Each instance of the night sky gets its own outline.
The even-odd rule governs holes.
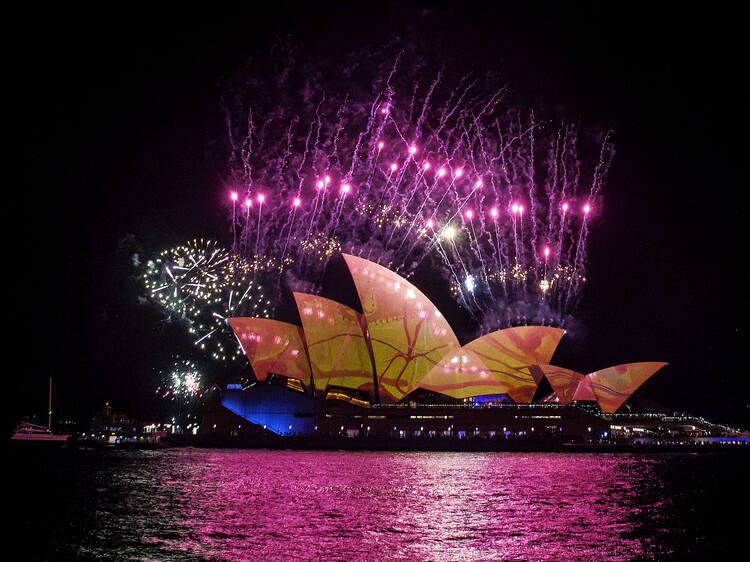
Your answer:
[[[55,409],[62,418],[85,420],[106,401],[131,416],[154,416],[153,383],[157,370],[167,367],[174,339],[151,308],[139,305],[132,254],[147,258],[173,245],[202,235],[232,245],[227,218],[226,161],[219,78],[235,71],[251,53],[267,51],[278,39],[288,37],[316,56],[331,56],[390,39],[394,33],[417,33],[469,67],[496,70],[528,109],[562,108],[571,119],[615,132],[616,155],[590,235],[588,284],[577,316],[583,330],[564,340],[552,362],[584,372],[624,362],[665,360],[671,364],[640,389],[636,404],[691,412],[747,427],[750,387],[740,348],[746,348],[748,307],[744,204],[747,133],[744,34],[737,14],[625,5],[604,11],[597,5],[564,10],[559,3],[521,8],[464,3],[437,7],[423,3],[307,6],[278,2],[235,11],[86,13],[73,10],[16,15],[8,24],[16,37],[6,73],[11,100],[6,106],[15,155],[7,163],[19,205],[8,208],[6,245],[12,247],[9,327],[15,335],[10,355],[23,361],[8,368],[12,423],[34,413],[45,421],[47,377],[56,381]]]

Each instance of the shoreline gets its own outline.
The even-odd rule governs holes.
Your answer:
[[[154,450],[174,448],[272,449],[285,450],[375,452],[407,452],[411,451],[432,452],[511,452],[534,453],[736,453],[750,454],[750,444],[696,443],[645,444],[637,443],[571,443],[538,441],[473,439],[449,440],[415,439],[337,438],[285,437],[281,438],[218,438],[210,436],[173,436],[158,442],[152,443],[135,442],[105,443],[93,440],[70,440],[66,445],[71,448],[105,450]]]

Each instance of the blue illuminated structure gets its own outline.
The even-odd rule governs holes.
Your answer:
[[[490,404],[511,404],[512,402],[506,394],[495,394],[491,395],[484,395],[472,397],[472,399],[474,406],[478,406]]]
[[[245,390],[227,390],[222,397],[222,405],[234,413],[255,424],[278,435],[312,435],[315,430],[315,400],[311,397],[272,384],[256,384]]]

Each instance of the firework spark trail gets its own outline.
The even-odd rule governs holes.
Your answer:
[[[421,215],[418,210],[414,215],[414,216],[409,226],[406,230],[403,235],[400,243],[398,247],[396,248],[394,253],[398,253],[408,239],[417,221],[421,219]],[[417,237],[414,241],[414,243],[406,254],[406,258],[410,254],[413,249],[415,244],[419,243],[419,239]],[[394,228],[388,242],[385,247],[387,248],[393,235],[395,228]],[[403,214],[398,218],[397,223],[401,221]],[[420,210],[424,206],[420,205]]]
[[[253,168],[250,162],[251,155],[253,154],[253,139],[255,131],[252,107],[247,110],[247,132],[242,142],[240,150],[240,159],[243,169],[241,174],[246,183],[247,189],[253,188]]]
[[[597,197],[603,185],[604,179],[606,177],[614,155],[614,149],[611,142],[612,131],[608,131],[605,136],[602,142],[598,161],[594,171],[594,176],[588,199],[592,201]]]
[[[588,225],[587,220],[590,210],[590,204],[587,202],[583,210],[584,214],[575,251],[573,262],[573,276],[569,285],[565,300],[564,308],[569,308],[573,299],[577,298],[580,285],[580,278],[577,274],[584,271],[585,263],[585,249],[588,233]],[[608,131],[603,139],[600,150],[600,156],[594,171],[593,177],[588,199],[589,202],[598,194],[605,176],[608,170],[614,155],[614,151],[610,143],[611,131]]]
[[[233,192],[231,196],[233,202],[232,209],[232,229],[233,237],[232,252],[235,253],[237,252],[237,240],[236,225],[237,227],[236,220],[236,206],[237,194]]]
[[[358,155],[360,147],[364,139],[369,135],[371,136],[376,123],[377,109],[380,103],[381,94],[378,94],[375,98],[370,107],[368,122],[364,130],[359,133],[357,143],[353,152],[350,169],[346,177],[350,179],[354,177],[355,171],[355,167],[358,161]],[[375,159],[375,164],[384,144],[381,140],[376,142],[378,147]],[[369,167],[370,171],[370,180],[374,169],[374,163]],[[369,152],[368,161],[372,158],[372,148]],[[367,193],[369,194],[370,183],[368,179],[367,186]],[[372,139],[371,146],[375,146],[376,139]]]
[[[458,216],[460,215],[463,209],[470,199],[473,194],[482,186],[482,182],[478,181],[472,191],[462,200],[458,204],[456,211],[448,218],[446,222],[450,223],[452,221]]]
[[[524,227],[523,218],[523,212],[524,208],[521,204],[519,207],[519,216],[518,221],[520,224],[519,232],[520,230],[520,238],[519,251],[518,262],[525,270],[527,266],[525,258]]]
[[[305,141],[305,148],[303,152],[301,160],[296,172],[296,176],[298,180],[297,194],[298,198],[303,188],[304,178],[302,174],[303,169],[310,151],[310,139],[315,121],[311,121]],[[283,179],[280,173],[279,184],[283,183]]]
[[[409,155],[403,165],[398,169],[397,178],[393,185],[392,189],[394,197],[398,196],[400,191],[401,185],[405,176],[407,173],[414,154],[414,147],[409,147]]]
[[[472,278],[465,264],[455,243],[454,237],[449,238],[452,251],[452,255],[455,255],[463,270],[465,283]],[[468,284],[466,285],[475,307],[478,309],[479,307],[473,287],[469,287]],[[462,298],[467,305],[466,300],[461,288],[461,284],[459,282],[458,289],[462,294]],[[467,308],[470,313],[473,315],[477,312],[473,307],[469,306]]]
[[[529,201],[530,209],[529,218],[531,226],[531,252],[536,264],[537,261],[537,241],[538,237],[537,232],[537,201],[535,177],[534,154],[535,140],[534,131],[536,126],[533,111],[530,117],[530,126],[528,168],[527,172]]]
[[[566,190],[570,189],[570,196],[574,198],[577,194],[580,180],[581,168],[577,157],[576,150],[577,136],[572,133],[572,137],[570,143],[571,156],[573,168],[573,178],[568,182],[566,181],[561,187],[561,199],[565,198],[567,202],[568,197]],[[565,251],[565,263],[571,264],[574,247],[572,242],[574,235],[571,224],[564,224],[563,236],[571,240]],[[563,205],[563,214],[566,215],[565,208],[569,206],[566,201]],[[562,256],[562,247],[560,253]]]
[[[394,226],[385,245],[386,250],[388,248],[397,228],[407,211],[412,199],[417,192],[417,188],[422,181],[425,169],[424,165],[414,180],[414,184],[410,190],[410,195],[404,204],[400,213],[394,224]],[[408,236],[409,230],[404,234],[404,238]],[[415,214],[414,221],[419,217]]]
[[[481,272],[489,293],[490,298],[494,301],[494,297],[491,286],[490,286],[487,272],[487,268],[483,258],[479,242],[473,224],[472,215],[468,216],[471,234],[470,237],[470,243],[472,234],[474,239],[474,244],[472,248],[481,263]]]
[[[436,247],[440,256],[449,269],[457,288],[461,300],[466,308],[471,311],[468,301],[466,299],[462,289],[462,285],[453,265],[448,257],[447,253],[440,242],[440,234],[433,232]]]
[[[561,203],[560,208],[562,211],[560,218],[560,224],[558,240],[558,245],[556,253],[557,259],[557,265],[559,266],[562,260],[563,244],[563,240],[566,230],[566,226],[565,222],[569,205],[566,200],[567,196],[567,189],[569,184],[568,175],[568,156],[569,152],[575,156],[575,143],[576,141],[575,132],[572,126],[566,126],[563,142],[563,153],[561,158],[562,178],[560,184],[558,201]],[[577,186],[577,176],[572,187],[574,191]]]
[[[456,211],[449,217],[445,220],[445,224],[450,224],[456,217],[460,215],[462,210],[476,190],[482,185],[481,181],[478,181],[471,193],[467,196],[459,203]],[[427,255],[426,253],[412,265],[412,270],[419,266]],[[406,258],[411,254],[415,245],[419,242],[418,238],[406,254]],[[417,213],[410,229],[413,228],[414,221],[415,221],[421,216]],[[425,201],[427,203],[429,192],[425,195]],[[436,205],[433,210],[436,214],[438,206]],[[402,248],[400,245],[398,249]]]
[[[313,119],[316,125],[316,136],[313,144],[314,148],[314,152],[312,162],[312,176],[317,178],[321,175],[318,166],[318,158],[321,132],[323,128],[323,125],[321,113],[321,109],[326,100],[325,92],[323,92],[320,100],[316,106]]]
[[[577,289],[579,285],[578,280],[575,274],[579,271],[583,269],[584,261],[584,252],[583,250],[587,232],[587,225],[585,217],[580,228],[578,240],[576,247],[575,258],[573,264],[573,277],[569,285],[565,300],[565,308],[569,307]]]
[[[264,198],[264,196],[259,194],[258,199],[259,206],[258,207],[258,218],[256,238],[255,253],[256,258],[259,254],[258,253],[259,244],[261,233],[261,221]]]
[[[289,228],[282,253],[281,254],[281,263],[283,264],[286,252],[293,227],[297,209],[301,203],[301,201],[299,198],[295,198],[292,209],[291,213],[291,217],[289,225]]]
[[[555,226],[557,222],[558,213],[556,212],[558,205],[558,183],[560,180],[560,166],[564,171],[564,156],[565,146],[567,139],[567,127],[565,130],[565,136],[562,140],[561,146],[562,125],[551,141],[551,146],[548,157],[551,161],[551,179],[547,178],[546,191],[549,202],[547,218],[547,239],[550,240],[554,237],[559,239],[559,233],[555,234]],[[558,245],[558,252],[561,246]]]
[[[563,242],[563,238],[565,231],[568,206],[567,203],[563,203],[562,208],[562,215],[560,221],[560,225],[558,238],[557,249],[557,261],[559,265],[562,258]]]
[[[346,197],[350,189],[350,184],[344,184],[341,189],[341,195],[340,200],[338,204],[338,209],[335,213],[335,217],[332,221],[333,228],[331,238],[334,238],[339,223],[339,219],[344,206]]]
[[[417,136],[415,137],[419,140],[419,133],[422,129],[422,126],[425,120],[430,100],[436,87],[441,80],[444,69],[441,69],[437,74],[436,78],[431,85],[427,94],[424,101],[421,114],[417,121],[416,126]]]
[[[312,209],[310,213],[310,222],[307,228],[304,238],[306,241],[312,231],[316,216],[319,200],[322,200],[321,191],[324,187],[324,183],[321,179],[316,186],[317,188],[313,200],[313,204]]]
[[[379,207],[382,205],[383,201],[386,196],[388,192],[388,187],[391,183],[391,179],[395,170],[397,169],[397,165],[393,162],[389,167],[389,171],[386,177],[386,182],[382,190],[381,189],[381,194],[375,207]]]
[[[328,166],[329,168],[333,167],[340,168],[340,160],[339,156],[338,145],[341,133],[344,129],[344,125],[343,123],[345,112],[349,98],[348,94],[346,94],[343,100],[336,115],[337,119],[337,123],[334,136],[332,142],[332,149],[328,156]]]
[[[304,238],[305,242],[309,239],[314,227],[317,223],[319,217],[319,213],[322,212],[322,208],[324,203],[328,185],[330,181],[330,177],[327,174],[322,180],[318,180],[316,186],[317,190],[315,196],[314,206],[311,215],[310,223]],[[320,208],[318,211],[318,200]]]
[[[276,183],[277,185],[282,184],[285,180],[284,174],[288,165],[292,152],[292,145],[294,141],[294,132],[299,121],[299,116],[294,116],[290,121],[287,131],[286,147],[283,155],[278,164],[278,174]],[[304,164],[304,162],[307,151],[307,148],[303,154],[302,161],[298,169],[297,174],[299,178],[299,171]]]
[[[414,227],[417,221],[422,218],[422,212],[426,204],[433,201],[430,196],[433,190],[438,184],[439,177],[436,176],[432,187],[428,189],[424,195],[423,201],[415,214],[415,215],[410,226],[410,231]],[[428,255],[429,250],[434,246],[433,242],[427,246],[427,251],[423,252],[421,256],[412,263],[410,268],[413,272],[417,268]],[[422,241],[417,235],[405,255],[403,257],[408,258]],[[434,215],[436,208],[435,206],[430,210],[430,214]],[[428,219],[427,223],[428,225],[432,224],[433,219]],[[449,224],[451,221],[445,221],[445,224]]]
[[[373,177],[377,168],[378,161],[382,150],[384,146],[384,141],[378,141],[377,148],[377,152],[371,166],[369,168],[369,174],[365,185],[366,187],[365,198],[369,198],[371,192],[371,188],[373,181]]]
[[[437,180],[435,180],[430,188],[429,186],[423,196],[423,200],[414,214],[412,221],[403,238],[401,244],[396,251],[397,253],[401,248],[416,224],[418,220],[422,219],[422,211],[430,199],[430,195],[432,191],[437,184]],[[419,238],[415,238],[412,245],[406,254],[407,258],[411,253],[416,245],[420,242]]]
[[[519,262],[519,242],[518,237],[517,216],[518,208],[514,203],[513,215],[512,219],[513,227],[514,251],[514,262],[517,263]]]
[[[437,216],[440,207],[445,199],[449,194],[457,177],[453,176],[450,183],[447,186],[440,200],[434,207],[433,216]]]
[[[504,270],[507,271],[510,267],[508,258],[503,251],[503,246],[501,243],[497,221],[498,220],[494,219],[494,229],[496,238],[498,262],[498,271]],[[505,275],[501,286],[507,302],[508,297],[507,276]]]

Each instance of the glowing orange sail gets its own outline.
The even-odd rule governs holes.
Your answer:
[[[253,318],[237,317],[228,319],[228,323],[234,332],[248,359],[258,380],[263,381],[271,373],[301,380],[306,388],[310,389],[310,371],[308,359],[303,342],[304,335],[301,327],[284,322],[263,318]]]
[[[379,265],[359,257],[343,254],[355,284],[366,320],[378,378],[381,402],[396,402],[415,388],[417,384],[446,354],[459,348],[459,343],[451,327],[435,306],[417,288],[397,274]]]
[[[373,370],[361,323],[362,315],[355,310],[332,300],[309,294],[293,292],[305,333],[308,353],[315,383],[316,391],[322,392],[330,385],[367,391],[373,398]]]
[[[572,401],[596,401],[596,397],[593,391],[592,386],[591,378],[589,376],[585,376],[580,382],[573,396]]]
[[[419,388],[436,392],[459,399],[475,396],[506,393],[507,386],[497,379],[487,368],[479,357],[473,352],[465,348],[449,352],[418,384]]]
[[[641,362],[618,365],[594,372],[586,376],[589,381],[590,388],[603,413],[615,413],[629,397],[648,379],[668,363],[662,362]]]
[[[564,333],[563,329],[541,326],[521,326],[497,331],[482,336],[465,345],[463,349],[474,352],[486,366],[488,370],[499,382],[502,389],[501,393],[507,393],[516,403],[529,403],[533,397],[539,381],[535,379],[529,368],[533,365],[548,364],[558,344]]]
[[[538,371],[539,375],[535,379],[544,376],[548,381],[558,399],[559,403],[564,404],[569,404],[573,399],[574,395],[585,375],[569,369],[551,365],[536,365],[531,367],[531,372]]]

